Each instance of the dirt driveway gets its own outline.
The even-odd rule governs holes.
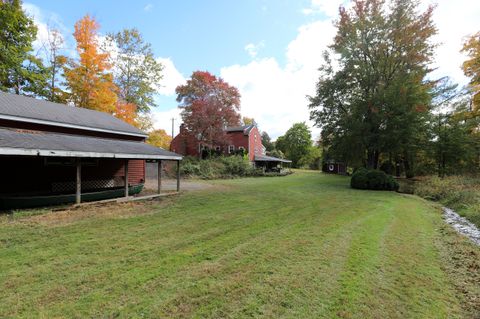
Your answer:
[[[180,189],[183,191],[188,191],[201,190],[213,187],[213,185],[205,181],[190,180],[186,180],[182,179],[180,183]],[[176,191],[176,180],[172,179],[162,179],[162,190],[167,191]],[[157,191],[157,179],[147,178],[145,184],[145,190],[152,190]]]

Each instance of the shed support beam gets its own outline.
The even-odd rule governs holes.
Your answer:
[[[159,160],[158,163],[158,186],[157,193],[159,194],[161,193],[162,181],[162,160]]]
[[[76,160],[76,204],[80,204],[81,202],[81,160],[82,159],[78,158]]]
[[[177,177],[177,192],[181,191],[180,190],[180,161],[177,161],[176,173]]]
[[[124,168],[125,178],[125,197],[128,197],[129,195],[129,188],[128,171],[128,166],[129,160],[125,160],[125,166],[124,164],[125,170]]]

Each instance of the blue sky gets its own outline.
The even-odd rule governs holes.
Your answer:
[[[125,28],[138,27],[146,40],[151,43],[155,54],[165,66],[163,88],[157,98],[159,107],[154,111],[156,126],[169,130],[170,117],[180,120],[175,100],[174,87],[183,83],[194,70],[206,70],[224,78],[227,82],[238,87],[242,95],[242,114],[256,119],[261,128],[274,137],[281,135],[295,122],[308,121],[308,114],[306,95],[314,94],[314,86],[318,76],[317,69],[322,63],[321,54],[331,42],[335,32],[333,21],[337,15],[339,4],[349,5],[347,0],[241,0],[130,1],[88,0],[78,1],[28,0],[23,4],[28,13],[33,16],[39,28],[39,39],[46,25],[52,25],[62,30],[69,50],[75,50],[72,35],[74,23],[87,13],[93,15],[101,25],[101,33],[115,32]],[[463,58],[458,52],[463,37],[480,29],[480,4],[470,0],[439,0],[435,17],[440,33],[437,40],[443,43],[438,52],[439,75],[450,75],[456,82],[465,83],[459,67]],[[313,128],[314,136],[319,134],[318,128]],[[432,2],[424,0],[422,6]]]

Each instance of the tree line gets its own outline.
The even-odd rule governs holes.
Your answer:
[[[171,139],[164,130],[154,130],[151,110],[157,106],[154,97],[161,85],[163,65],[156,60],[150,43],[146,42],[138,29],[127,29],[102,36],[99,32],[100,26],[94,17],[87,15],[75,23],[73,36],[76,42],[76,57],[66,55],[65,39],[59,30],[49,27],[47,40],[42,43],[42,54],[34,51],[33,44],[37,37],[37,29],[32,18],[28,16],[22,8],[21,0],[5,0],[0,2],[0,90],[7,92],[45,99],[50,101],[109,113],[124,121],[150,133],[149,141],[158,146],[168,148]]]
[[[465,171],[478,171],[480,163],[479,115],[480,97],[480,33],[476,33],[467,39],[462,50],[469,56],[463,65],[464,72],[471,80],[469,87],[460,88],[447,78],[434,78],[433,65],[437,45],[432,38],[438,33],[432,18],[435,7],[430,5],[424,12],[419,9],[420,2],[415,0],[396,0],[388,2],[380,0],[353,0],[351,8],[339,7],[339,19],[335,23],[337,33],[329,49],[325,52],[315,95],[309,97],[309,106],[311,110],[311,119],[322,129],[321,140],[325,160],[343,161],[352,167],[364,167],[383,170],[391,174],[412,176],[436,172],[440,175]]]

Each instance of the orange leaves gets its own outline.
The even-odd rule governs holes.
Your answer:
[[[108,72],[112,66],[108,62],[109,54],[100,52],[98,41],[98,33],[99,25],[94,18],[87,15],[75,24],[75,29],[74,36],[77,42],[77,51],[79,55],[79,61],[70,61],[70,67],[65,69],[65,77],[67,81],[67,85],[71,91],[71,96],[73,101],[76,106],[111,113],[116,112],[117,96],[117,88],[113,82],[113,76]]]
[[[118,101],[116,106],[116,110],[114,114],[115,116],[116,117],[131,125],[137,126],[136,117],[137,119],[137,108],[135,104],[122,101]]]

